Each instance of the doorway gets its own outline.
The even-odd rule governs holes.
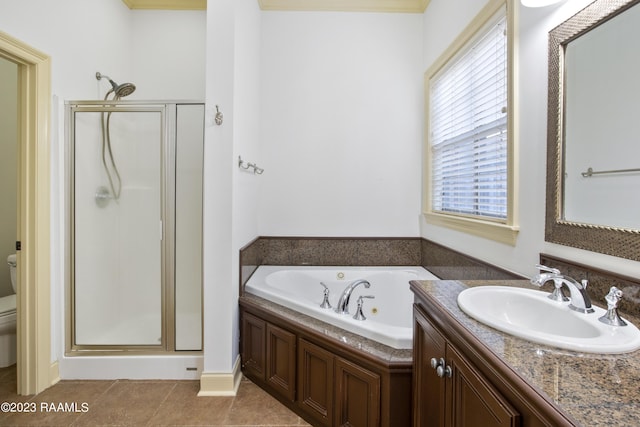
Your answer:
[[[56,364],[51,362],[50,291],[50,160],[49,152],[50,112],[51,99],[50,92],[51,69],[49,56],[0,31],[0,57],[18,66],[18,160],[17,249],[17,315],[17,393],[23,395],[36,394],[47,388],[57,379]]]

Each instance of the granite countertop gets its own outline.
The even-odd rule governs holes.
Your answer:
[[[457,304],[457,295],[468,287],[487,285],[513,286],[536,289],[526,281],[469,281],[445,280],[441,281],[416,281],[411,283],[419,292],[427,294],[435,300],[462,325],[481,341],[486,347],[507,364],[527,382],[545,394],[567,415],[583,426],[640,426],[640,350],[623,354],[600,354],[580,353],[530,342],[499,331],[474,320],[461,311]],[[627,316],[622,316],[636,325],[640,325],[637,319]]]

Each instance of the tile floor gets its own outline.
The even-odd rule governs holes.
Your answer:
[[[144,381],[120,380],[93,381],[64,380],[36,396],[17,396],[16,391],[16,371],[14,367],[0,368],[0,404],[5,402],[14,403],[14,410],[21,404],[26,404],[28,409],[36,408],[34,413],[13,413],[0,411],[0,426],[245,426],[269,426],[273,427],[296,426],[310,426],[306,422],[247,379],[243,379],[236,397],[197,397],[199,381],[189,381],[152,380]]]

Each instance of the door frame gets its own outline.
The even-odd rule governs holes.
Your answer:
[[[51,309],[50,286],[51,277],[50,222],[50,149],[51,61],[49,56],[0,31],[0,57],[18,65],[18,133],[19,139],[18,162],[18,206],[17,241],[21,242],[21,249],[17,251],[17,393],[21,395],[37,394],[51,385],[57,378],[56,370],[52,369],[51,340]]]

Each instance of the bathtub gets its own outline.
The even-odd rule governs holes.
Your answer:
[[[412,311],[413,295],[408,282],[412,280],[439,280],[439,278],[422,267],[334,267],[312,266],[259,266],[245,285],[245,291],[349,331],[397,349],[411,349],[413,342],[413,324]],[[349,306],[350,315],[336,313],[335,308],[342,292],[352,282],[361,279],[367,280],[371,284],[368,289],[361,285],[356,287],[352,293]],[[356,320],[352,317],[356,312],[358,296],[373,295],[374,299],[364,299],[363,312],[367,320]],[[324,283],[330,290],[329,299],[332,309],[320,308],[324,295],[324,288],[320,283]]]

